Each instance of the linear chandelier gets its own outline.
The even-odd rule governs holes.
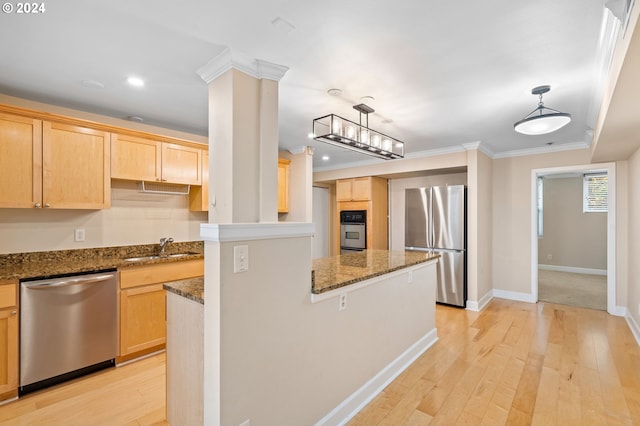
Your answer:
[[[334,114],[330,114],[313,120],[313,139],[320,141],[387,160],[392,159],[404,158],[404,143],[394,138],[373,130],[368,127],[368,114],[374,112],[374,109],[364,104],[359,104],[352,107],[361,113],[359,123],[348,120]],[[365,114],[365,124],[362,123],[362,115]]]
[[[563,127],[571,121],[571,115],[544,106],[542,99],[542,95],[550,91],[550,86],[546,85],[533,88],[531,94],[539,96],[539,100],[538,107],[524,118],[514,124],[514,128],[517,132],[528,135],[540,135],[553,132]],[[546,110],[550,112],[543,112]]]

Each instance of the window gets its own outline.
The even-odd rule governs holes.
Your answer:
[[[543,179],[540,175],[537,179],[537,207],[538,237],[542,239],[543,233]]]
[[[606,173],[592,173],[583,175],[583,213],[598,212],[608,212],[608,177]]]

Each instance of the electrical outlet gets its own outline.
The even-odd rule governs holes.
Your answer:
[[[74,241],[77,242],[81,242],[85,241],[85,229],[75,229],[74,232]]]
[[[339,300],[339,311],[342,311],[346,309],[347,307],[347,293],[341,293],[338,298]]]
[[[408,271],[408,283],[412,283],[413,281],[412,271]]]
[[[553,259],[553,255],[552,254],[548,254],[547,256],[547,260],[551,260]]]
[[[234,246],[234,273],[245,272],[249,270],[249,251],[247,245],[242,245],[240,246]]]

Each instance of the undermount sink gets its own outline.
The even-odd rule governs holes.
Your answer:
[[[143,256],[137,257],[125,258],[124,261],[131,262],[137,262],[154,260],[170,258],[177,258],[192,255],[199,254],[194,252],[188,252],[184,253],[168,254],[162,256],[158,255]]]

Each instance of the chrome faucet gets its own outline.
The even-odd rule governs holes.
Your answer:
[[[173,242],[174,241],[172,237],[167,237],[165,238],[161,238],[160,241],[160,249],[159,256],[165,256],[165,251],[168,244]]]

